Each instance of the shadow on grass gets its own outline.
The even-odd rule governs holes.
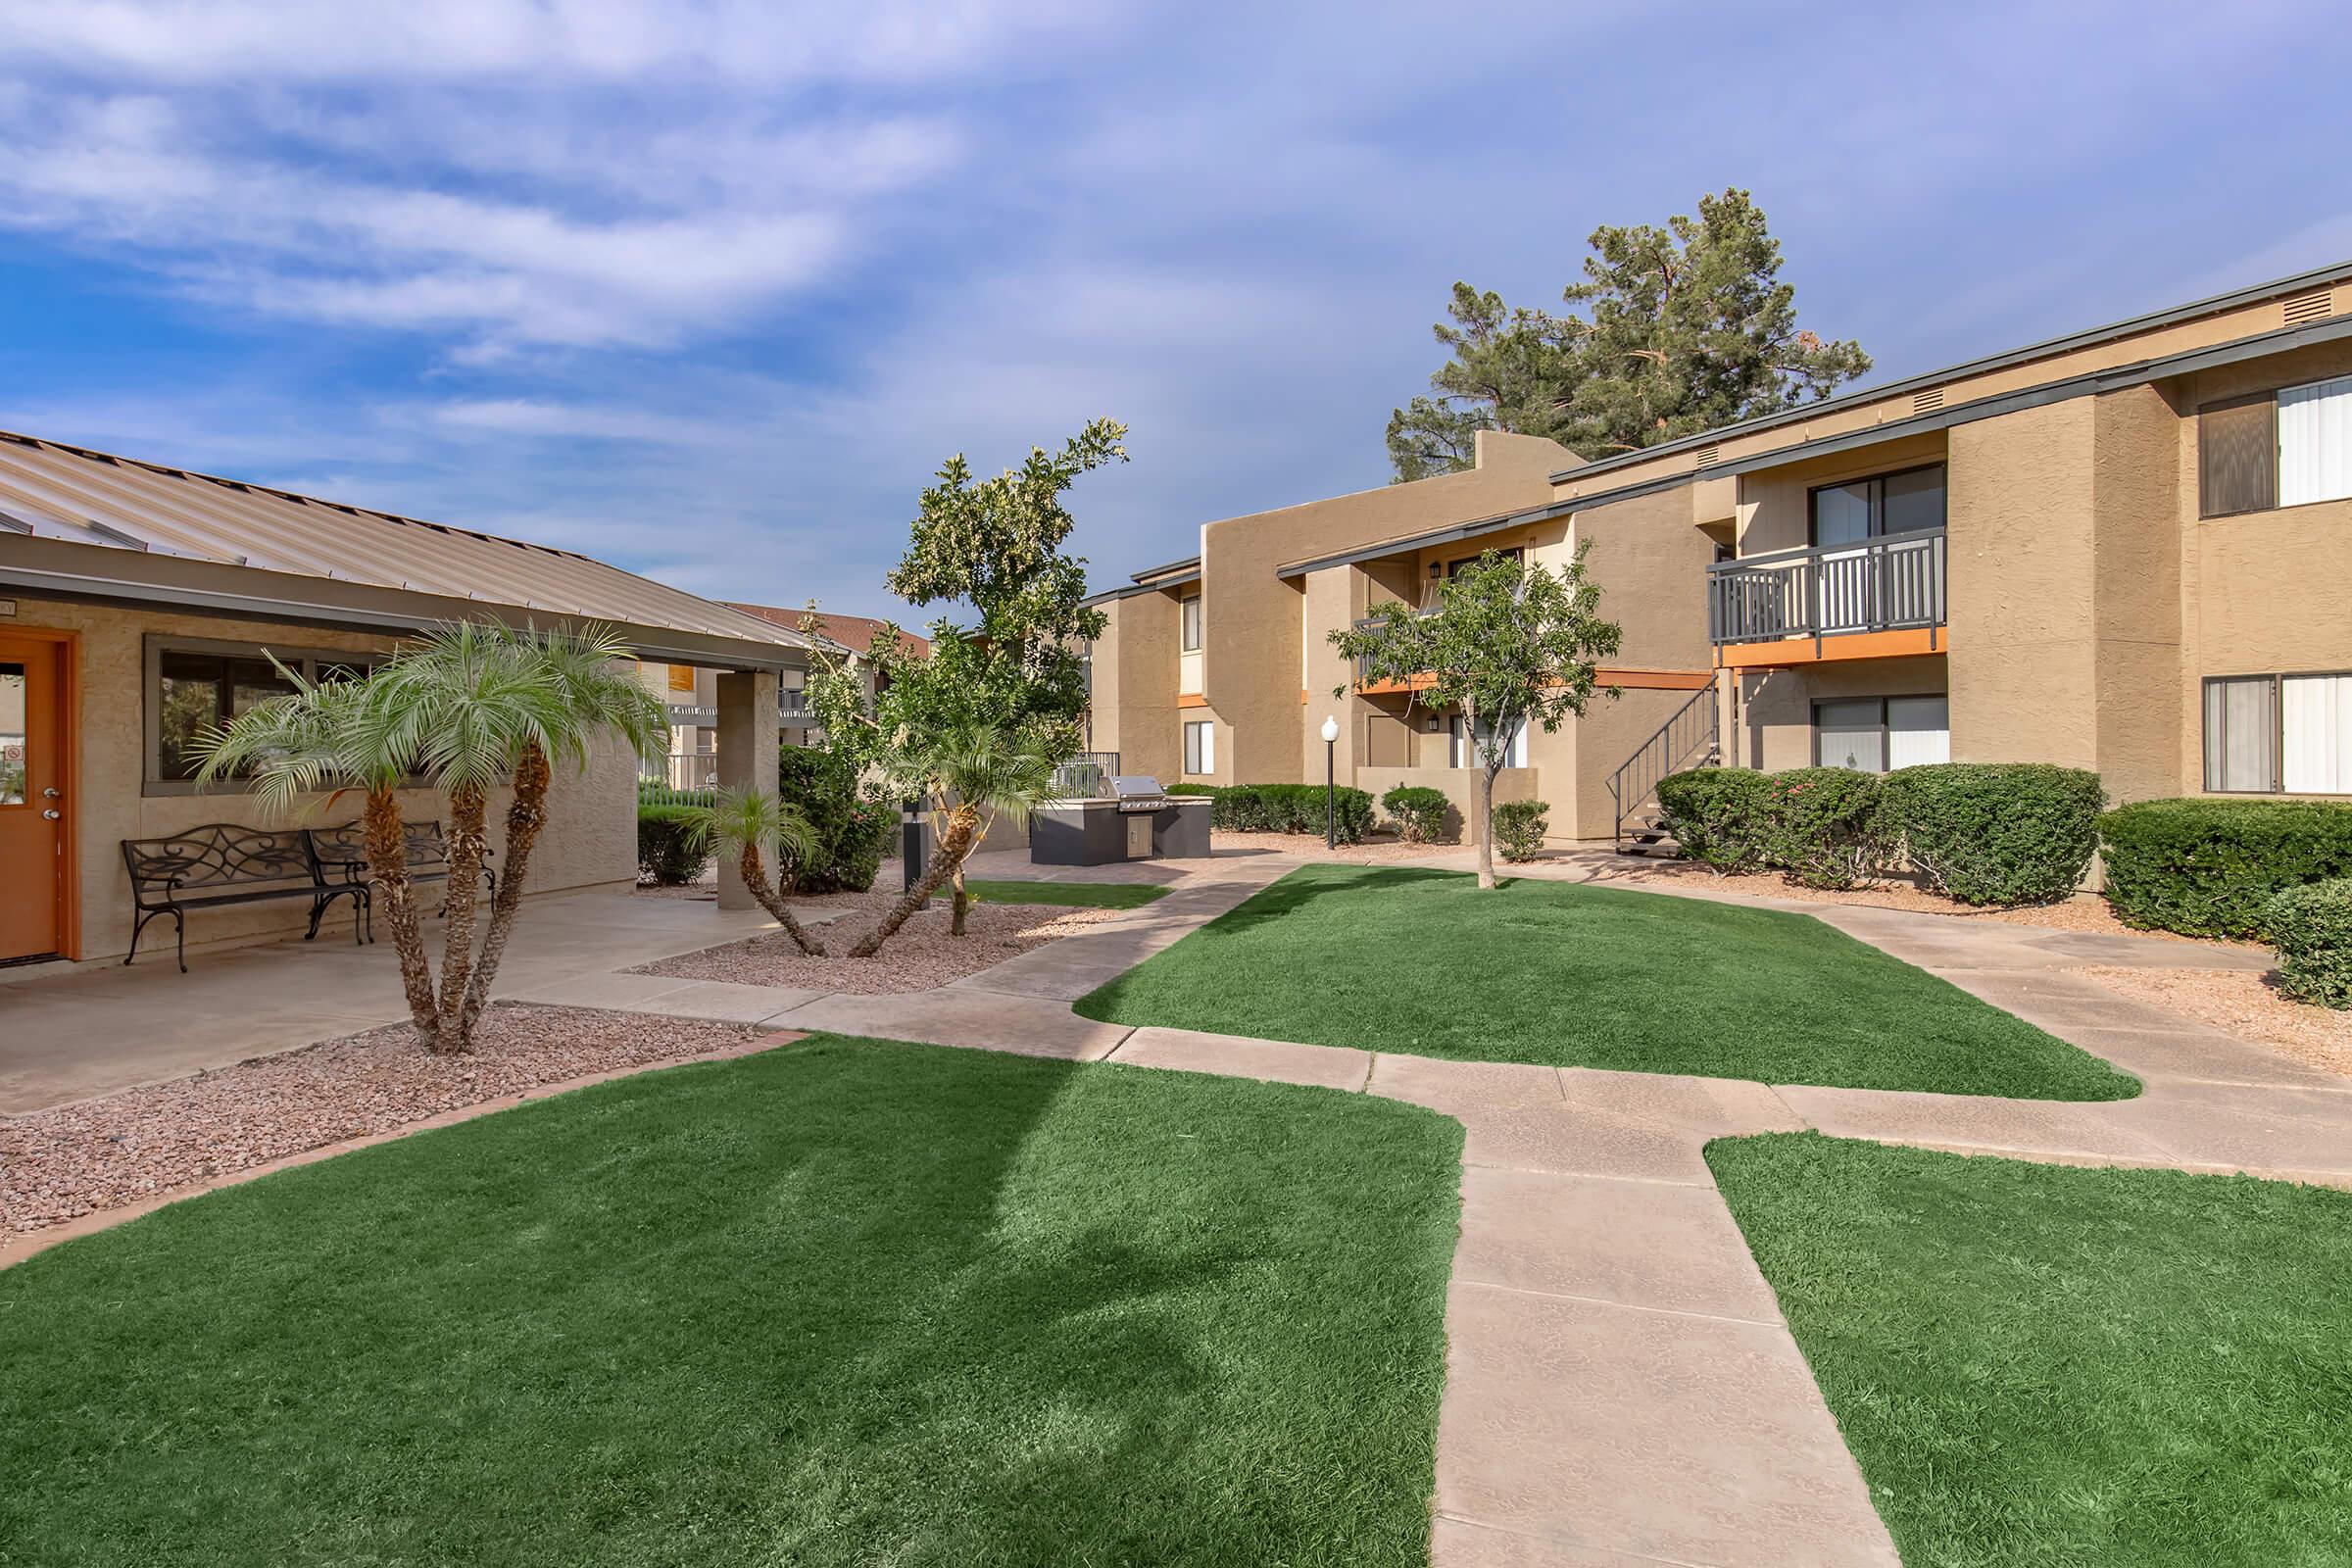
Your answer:
[[[1250,1174],[1284,1140],[1259,1087],[978,1053],[822,1037],[772,1054],[623,1080],[226,1190],[56,1250],[0,1275],[0,1536],[28,1561],[234,1563],[287,1560],[532,1564],[774,1560],[812,1565],[1096,1561],[1411,1562],[1424,1545],[1428,1452],[1442,1362],[1443,1244],[1420,1270],[1426,1367],[1372,1329],[1314,1344],[1321,1299],[1378,1299],[1379,1250],[1353,1239],[1325,1272],[1292,1266],[1328,1227],[1297,1196]],[[1346,1213],[1383,1161],[1348,1176],[1343,1148],[1327,1206]],[[1401,1385],[1408,1396],[1359,1422],[1345,1407]],[[1300,1412],[1328,1402],[1335,1414],[1318,1455]],[[1352,1099],[1345,1121],[1403,1132]],[[1448,1203],[1457,1134],[1433,1168]],[[1348,1506],[1333,1506],[1330,1475],[1349,1476]]]

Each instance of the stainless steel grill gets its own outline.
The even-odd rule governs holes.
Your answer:
[[[1120,813],[1139,813],[1155,812],[1172,803],[1156,779],[1150,776],[1114,776],[1109,781],[1112,797],[1117,801]]]

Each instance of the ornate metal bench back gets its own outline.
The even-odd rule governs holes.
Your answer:
[[[356,822],[337,827],[311,830],[311,841],[321,863],[334,873],[356,877],[365,876],[367,857],[364,826]],[[447,847],[441,824],[436,821],[403,822],[406,864],[412,868],[445,865],[447,858]]]
[[[222,823],[206,825],[164,838],[122,841],[122,849],[130,875],[137,886],[174,885],[182,891],[275,882],[312,882],[314,875],[310,852],[302,830],[271,831]]]

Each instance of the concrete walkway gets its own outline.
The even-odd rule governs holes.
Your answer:
[[[2184,944],[2067,933],[1893,910],[1740,898],[1823,919],[2140,1075],[2138,1100],[2085,1104],[1818,1088],[1571,1068],[1475,1063],[1079,1019],[1068,1004],[1207,922],[1301,862],[1266,855],[1154,867],[1041,868],[1010,855],[984,858],[974,875],[1174,883],[1165,899],[932,992],[867,998],[623,974],[564,958],[512,996],[1292,1082],[1404,1099],[1458,1118],[1466,1129],[1462,1222],[1447,1304],[1448,1361],[1439,1439],[1433,1561],[1441,1568],[1588,1568],[1893,1565],[1896,1555],[1800,1352],[1713,1181],[1701,1152],[1712,1137],[1801,1130],[2043,1160],[2234,1170],[2352,1186],[2352,1081],[2305,1067],[2061,972],[2086,962],[2204,967],[2260,960]],[[694,945],[713,943],[706,906]]]

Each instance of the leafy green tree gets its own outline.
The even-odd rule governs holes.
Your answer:
[[[519,907],[532,847],[544,823],[552,761],[564,758],[584,767],[592,739],[616,734],[642,757],[660,757],[668,743],[662,705],[618,667],[632,651],[603,628],[542,633],[462,622],[428,632],[362,679],[306,680],[280,663],[277,669],[293,688],[198,736],[199,784],[249,774],[261,807],[284,814],[308,794],[353,790],[361,793],[363,837],[371,890],[381,894],[415,1028],[436,1054],[466,1053]],[[399,792],[413,777],[446,793],[449,803],[447,914],[441,977],[432,977],[408,863]],[[479,953],[474,941],[489,791],[509,773],[513,779],[502,875]]]
[[[1396,600],[1379,607],[1365,626],[1333,631],[1329,641],[1346,657],[1358,662],[1362,682],[1402,682],[1429,706],[1459,710],[1477,755],[1473,810],[1479,825],[1479,886],[1494,888],[1493,803],[1494,780],[1507,763],[1513,737],[1531,723],[1553,733],[1567,716],[1583,714],[1596,694],[1615,701],[1621,690],[1597,685],[1599,662],[1619,652],[1621,627],[1597,614],[1601,590],[1586,573],[1587,544],[1560,572],[1491,551],[1439,585],[1437,606],[1422,612]]]
[[[988,779],[1041,757],[1046,774],[1080,749],[1079,720],[1088,703],[1083,648],[1106,629],[1107,616],[1086,605],[1085,562],[1063,548],[1075,524],[1063,499],[1079,475],[1126,459],[1123,424],[1098,418],[1054,453],[1035,447],[1022,466],[977,481],[961,454],[949,460],[922,495],[907,552],[886,580],[892,591],[915,606],[968,607],[976,625],[945,612],[930,625],[930,652],[916,658],[893,625],[882,628],[859,662],[817,651],[809,700],[831,747],[902,798],[925,801],[940,826],[937,852],[922,880],[923,896],[952,879],[958,888],[956,929],[962,928],[961,865],[987,830],[981,805],[1016,813],[1018,790],[988,798]],[[855,956],[870,956],[921,900],[887,919]],[[983,756],[1004,760],[1004,768],[962,766]]]
[[[933,812],[937,847],[921,877],[870,931],[851,949],[851,956],[870,956],[944,884],[953,883],[952,935],[964,936],[969,904],[963,866],[994,821],[1001,818],[1019,825],[1052,791],[1055,768],[1064,756],[1034,723],[1006,729],[986,722],[966,721],[939,731],[917,733],[894,760],[898,778],[919,781]]]
[[[1854,341],[1831,342],[1797,326],[1793,286],[1779,279],[1783,257],[1749,192],[1735,188],[1699,200],[1697,217],[1675,215],[1665,225],[1602,226],[1591,234],[1583,280],[1564,289],[1564,302],[1585,308],[1562,315],[1506,307],[1499,296],[1456,282],[1447,324],[1434,330],[1453,356],[1432,377],[1432,393],[1392,414],[1387,440],[1398,481],[1468,467],[1477,429],[1504,430],[1551,438],[1590,458],[1638,449],[1816,401],[1871,368],[1871,360]]]

